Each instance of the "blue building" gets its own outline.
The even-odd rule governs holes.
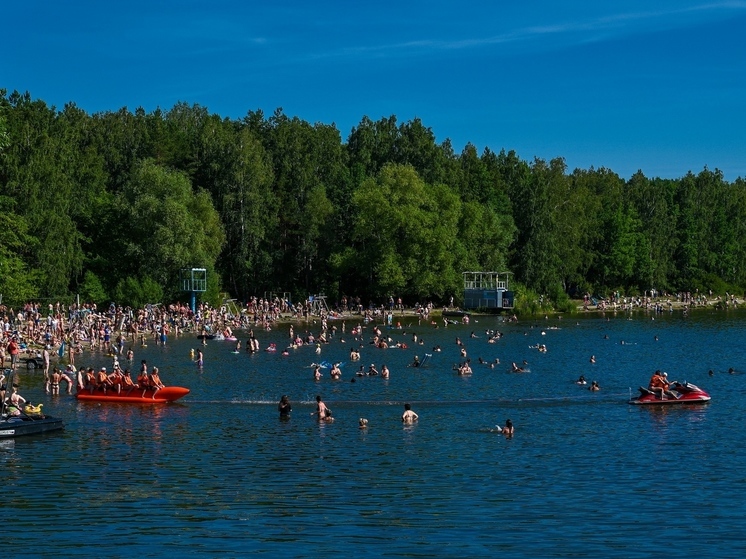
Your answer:
[[[514,294],[509,289],[509,277],[513,274],[509,272],[483,272],[464,272],[464,302],[463,306],[464,310],[487,309],[512,309],[514,305]]]

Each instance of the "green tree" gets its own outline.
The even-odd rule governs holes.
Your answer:
[[[554,159],[548,165],[543,160],[535,159],[529,173],[524,179],[510,185],[510,194],[513,201],[514,219],[519,231],[513,252],[512,265],[519,280],[540,293],[546,293],[562,282],[562,272],[558,249],[561,239],[557,225],[557,214],[564,202],[561,196],[566,190],[565,162],[561,159]]]
[[[677,209],[674,199],[677,187],[677,181],[665,179],[649,179],[639,170],[630,179],[627,184],[627,191],[641,221],[641,231],[645,238],[644,244],[649,250],[646,259],[650,264],[649,275],[640,277],[640,287],[643,291],[648,289],[667,290],[673,286],[676,279],[676,263],[674,259],[678,245],[677,224],[678,220]]]
[[[258,138],[246,127],[238,128],[213,116],[203,130],[199,173],[203,183],[210,191],[221,218],[226,235],[226,242],[218,263],[226,285],[234,295],[244,298],[254,294],[254,289],[267,290],[272,286],[273,261],[269,248],[272,237],[276,235],[279,221],[279,206],[276,195],[271,189],[273,177],[270,160]]]
[[[32,300],[39,296],[39,273],[31,268],[25,261],[33,251],[35,239],[28,235],[28,226],[24,217],[17,214],[13,211],[14,201],[7,197],[0,196],[0,293],[3,303],[19,304],[25,301]]]
[[[122,244],[121,259],[126,265],[121,276],[137,278],[150,278],[163,288],[167,296],[179,293],[178,277],[181,268],[197,266],[213,269],[224,242],[224,234],[217,211],[213,207],[209,194],[203,190],[193,191],[188,178],[182,173],[161,167],[149,159],[138,166],[130,183],[126,185],[121,197],[118,201],[122,218],[119,233]]]
[[[357,218],[353,236],[356,248],[339,259],[343,264],[346,257],[354,262],[346,268],[362,271],[368,284],[368,292],[378,297],[396,294],[418,298],[439,297],[458,288],[461,281],[460,271],[454,270],[455,244],[461,212],[461,205],[456,194],[443,185],[427,185],[411,166],[386,165],[376,178],[365,181],[352,197]]]

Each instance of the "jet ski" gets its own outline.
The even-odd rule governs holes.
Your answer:
[[[695,385],[685,381],[682,383],[676,381],[672,383],[667,390],[665,390],[662,397],[656,392],[647,388],[639,387],[640,395],[630,399],[628,403],[634,405],[668,405],[705,403],[711,400],[710,394]]]

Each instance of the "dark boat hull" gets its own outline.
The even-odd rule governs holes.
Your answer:
[[[461,318],[470,316],[470,313],[466,311],[456,310],[453,310],[449,311],[442,311],[442,317]]]
[[[175,401],[188,394],[190,390],[183,387],[169,386],[156,391],[155,396],[151,390],[146,390],[144,396],[142,389],[133,389],[128,395],[123,393],[119,394],[108,390],[106,394],[97,390],[92,394],[86,390],[79,390],[75,397],[80,401],[110,402],[121,403],[160,404]]]
[[[30,435],[34,435],[63,429],[64,425],[62,419],[49,416],[42,418],[33,418],[19,417],[0,421],[0,440]]]

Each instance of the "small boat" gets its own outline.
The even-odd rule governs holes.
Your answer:
[[[27,402],[22,406],[19,402],[13,403],[10,397],[0,405],[0,440],[43,433],[63,429],[63,423],[62,419],[44,415],[42,411],[43,404],[34,406]],[[8,387],[13,384],[13,371],[8,374],[7,383]]]
[[[177,400],[188,394],[190,390],[184,387],[172,386],[168,386],[158,390],[155,395],[151,389],[147,389],[144,393],[142,389],[134,389],[127,394],[123,392],[118,394],[114,391],[109,390],[105,393],[99,390],[94,390],[92,394],[88,389],[78,389],[76,396],[77,400],[84,401],[126,403],[158,404],[172,402]]]
[[[470,313],[466,311],[462,310],[445,310],[441,312],[443,317],[449,317],[460,318],[469,317]]]
[[[32,415],[23,415],[15,416],[2,417],[0,420],[0,440],[22,436],[39,434],[63,429],[63,419],[42,415],[36,417]]]
[[[628,403],[634,405],[676,405],[705,403],[711,400],[710,394],[695,385],[685,381],[684,383],[674,382],[664,394],[662,399],[656,392],[643,387],[639,387],[640,392],[640,396],[630,399]]]

